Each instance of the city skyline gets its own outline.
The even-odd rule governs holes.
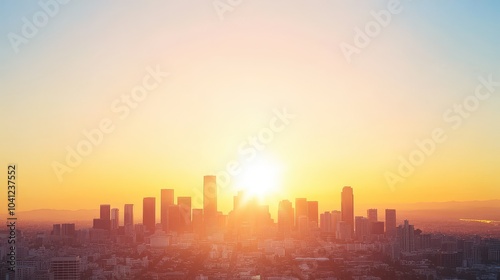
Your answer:
[[[217,204],[215,204],[216,208],[211,208],[214,206],[208,206],[212,215],[219,213],[226,215],[233,211],[237,204],[242,205],[255,199],[258,205],[262,205],[269,206],[269,209],[277,213],[270,213],[273,220],[277,222],[279,215],[279,206],[282,202],[286,201],[293,205],[294,213],[294,219],[292,224],[298,224],[298,219],[301,215],[305,215],[312,221],[319,225],[319,215],[326,211],[341,211],[342,207],[341,202],[337,208],[333,207],[324,206],[324,204],[329,205],[333,203],[327,199],[327,203],[320,203],[320,201],[312,201],[305,198],[295,198],[293,203],[285,198],[276,198],[275,203],[267,204],[263,203],[257,196],[252,196],[250,192],[240,191],[230,196],[234,199],[230,209],[226,211],[217,208]],[[204,210],[204,207],[192,207],[192,197],[186,196],[175,196],[175,189],[159,189],[159,196],[143,197],[139,209],[134,211],[132,210],[135,216],[134,221],[143,221],[144,217],[143,209],[144,201],[148,200],[149,209],[155,208],[155,224],[161,224],[163,229],[168,229],[168,215],[168,210],[164,210],[164,201],[162,198],[168,197],[168,201],[173,203],[166,203],[167,207],[185,205],[184,208],[179,207],[179,211],[186,215],[190,215],[190,221],[192,216],[191,212],[182,211],[181,209]],[[133,209],[135,204],[123,203],[117,208],[122,210],[123,225],[127,219],[125,217],[126,213],[125,208],[128,204]],[[103,212],[103,207],[111,209],[112,205],[108,204],[100,204],[101,213],[108,213],[107,209]],[[351,203],[353,215],[363,210],[357,209]],[[205,175],[204,178],[208,177],[215,178],[213,175]],[[301,205],[299,210],[294,206],[298,204]],[[351,188],[352,192],[352,186],[342,188]],[[137,215],[141,216],[143,218],[137,218]],[[332,196],[331,200],[336,200]],[[174,200],[178,201],[174,205]],[[169,195],[165,196],[166,192]],[[179,201],[182,201],[181,205]]]
[[[116,231],[122,228],[126,235],[130,233],[130,226],[143,228],[145,234],[154,236],[161,232],[169,234],[193,233],[204,237],[234,228],[239,232],[239,228],[245,226],[248,222],[250,235],[258,232],[259,224],[263,222],[262,217],[268,216],[271,224],[278,225],[277,238],[290,238],[293,233],[298,233],[301,238],[307,237],[311,231],[319,230],[325,233],[332,233],[335,238],[341,240],[354,240],[363,241],[374,235],[383,235],[387,238],[396,238],[397,225],[407,231],[409,226],[407,218],[403,218],[401,224],[397,222],[396,209],[385,209],[386,214],[383,221],[378,220],[377,209],[373,208],[367,209],[366,216],[354,216],[354,189],[350,186],[344,186],[339,196],[341,203],[341,210],[330,210],[319,213],[318,209],[319,201],[310,201],[305,198],[295,198],[295,204],[287,200],[279,201],[276,219],[272,218],[269,206],[259,203],[258,198],[242,191],[238,192],[234,197],[232,210],[226,213],[217,210],[217,201],[213,188],[216,183],[216,176],[206,174],[203,178],[204,188],[204,207],[200,209],[191,209],[191,197],[177,197],[177,204],[174,204],[175,198],[175,189],[160,189],[159,210],[156,209],[156,197],[144,197],[142,206],[143,210],[142,219],[138,222],[130,224],[130,217],[133,210],[133,204],[123,204],[123,225],[120,225],[119,208],[113,208],[108,204],[100,204],[100,218],[94,220],[92,228],[96,230]],[[410,252],[413,245],[404,244],[403,249]],[[59,232],[60,225],[54,225],[53,231]],[[191,213],[196,213],[197,219],[193,222]],[[160,217],[155,214],[161,212]],[[252,219],[261,220],[257,222]]]
[[[0,166],[4,166],[4,184],[0,214],[5,224],[0,233],[0,278],[21,280],[138,279],[204,280],[269,279],[387,280],[500,279],[500,35],[500,0],[416,1],[407,0],[329,1],[278,0],[138,1],[0,0]]]
[[[454,233],[449,231],[457,226],[447,222],[429,231],[421,230],[418,224],[397,215],[397,209],[385,209],[385,217],[379,216],[378,208],[368,208],[363,216],[353,216],[357,194],[353,187],[345,186],[336,198],[342,200],[342,209],[318,213],[320,202],[297,197],[294,204],[288,200],[280,200],[277,220],[270,219],[269,206],[259,204],[257,196],[248,196],[240,190],[233,198],[233,210],[227,214],[217,211],[215,225],[212,215],[217,206],[212,199],[208,198],[205,209],[191,209],[191,197],[178,197],[175,205],[175,189],[159,189],[159,196],[163,199],[158,200],[154,197],[143,197],[143,221],[130,226],[130,218],[134,210],[132,204],[124,204],[123,227],[120,222],[120,209],[108,204],[100,204],[98,217],[90,228],[72,223],[53,224],[50,232],[39,225],[26,226],[22,245],[18,245],[20,252],[26,252],[26,246],[42,246],[37,250],[31,250],[29,254],[19,253],[21,260],[16,272],[16,277],[29,280],[36,275],[44,279],[85,279],[91,276],[111,275],[120,279],[149,279],[153,278],[206,280],[213,279],[248,279],[249,274],[266,280],[277,276],[292,280],[313,276],[338,277],[342,279],[352,279],[356,276],[376,276],[380,279],[429,279],[446,279],[451,275],[464,277],[487,276],[492,280],[500,276],[500,232],[492,224],[479,231],[473,224]],[[204,176],[205,195],[213,195],[210,184],[216,182],[216,176]],[[168,213],[163,217],[155,217],[156,200],[160,206],[160,213]],[[15,261],[10,261],[10,265],[15,267]],[[211,218],[205,219],[204,211]],[[446,233],[440,232],[438,228],[445,229]],[[0,238],[7,235],[0,233]]]
[[[124,200],[140,205],[139,194],[154,195],[157,188],[176,188],[181,195],[193,197],[193,207],[200,207],[198,177],[207,174],[217,175],[228,193],[233,194],[242,189],[251,189],[266,199],[277,195],[290,200],[307,196],[312,202],[336,194],[344,184],[356,186],[366,194],[358,203],[368,204],[372,197],[381,203],[482,200],[500,197],[500,180],[495,169],[500,159],[498,119],[500,73],[497,65],[500,42],[496,33],[500,26],[496,12],[498,2],[425,3],[399,0],[393,7],[384,1],[364,3],[304,3],[294,0],[282,5],[262,2],[246,3],[225,12],[223,22],[211,4],[157,2],[141,6],[126,2],[118,7],[94,1],[61,3],[45,0],[50,4],[10,1],[1,3],[0,32],[5,35],[0,42],[1,118],[3,131],[13,131],[1,142],[2,164],[17,163],[23,174],[23,200],[18,205],[20,211],[49,208],[75,210],[89,208],[105,197],[112,205]],[[232,205],[231,195],[220,195],[219,210],[227,211]],[[365,35],[365,29],[373,25],[380,28],[376,36]],[[34,25],[41,19],[46,15],[50,22],[43,26]],[[346,45],[355,48],[346,60]],[[129,16],[140,11],[142,16]]]
[[[409,204],[400,202],[384,204],[376,201],[359,204],[357,208],[355,206],[353,217],[365,215],[368,219],[370,210],[377,210],[384,209],[387,211],[381,212],[376,211],[385,215],[376,214],[378,218],[384,218],[388,215],[387,210],[394,210],[393,207],[399,207],[405,210],[417,210],[419,204],[426,205],[425,211],[433,209],[446,209],[446,206],[437,206],[443,203],[443,205],[461,203],[472,205],[483,202],[490,207],[494,203],[500,200],[495,199],[491,200],[478,201],[468,200],[461,201],[423,202],[411,203]],[[98,210],[103,206],[110,207],[117,205],[121,207],[120,213],[122,213],[122,217],[120,221],[125,222],[124,216],[126,212],[122,212],[129,204],[132,210],[128,212],[134,213],[138,216],[131,215],[134,222],[142,220],[143,211],[142,207],[144,198],[155,198],[155,220],[158,224],[162,224],[162,211],[168,212],[162,209],[161,198],[162,191],[166,190],[175,192],[175,189],[164,189],[158,188],[159,194],[155,196],[146,197],[137,199],[138,203],[125,203],[119,202],[112,205],[106,204],[109,199],[102,198],[99,203],[105,203],[94,205],[86,209],[78,209],[74,210],[68,209],[36,209],[20,212],[25,213],[36,211],[53,210],[81,211]],[[274,220],[278,220],[279,203],[285,201],[289,202],[294,205],[298,202],[305,202],[306,210],[308,202],[318,202],[318,214],[328,211],[334,211],[338,210],[340,214],[342,207],[342,199],[340,194],[339,199],[327,199],[316,201],[312,201],[305,198],[294,198],[290,199],[281,197],[277,197],[275,203],[267,204],[263,203],[257,196],[246,195],[247,198],[257,198],[258,203],[264,205],[268,205],[271,210],[271,215]],[[203,210],[203,205],[200,207],[193,207],[189,202],[193,201],[193,197],[180,195],[173,196],[178,202],[174,205],[179,205],[179,199],[184,201],[185,205],[190,205],[192,210]],[[243,189],[236,193],[227,195],[231,197],[233,201],[230,207],[217,212],[226,213],[232,211],[236,201],[236,197],[243,193],[247,194]],[[141,208],[133,209],[134,205],[141,205]],[[297,222],[295,216],[293,223]],[[479,221],[481,219],[469,219]],[[324,205],[334,205],[333,207]],[[468,218],[463,218],[463,220],[468,220]],[[449,209],[453,209],[450,205]],[[342,187],[341,190],[347,187]],[[110,214],[112,209],[110,208]]]
[[[212,198],[211,185],[206,188],[207,204],[202,208],[192,208],[191,202],[192,198],[183,196],[175,196],[175,189],[160,189],[160,200],[156,200],[156,196],[143,198],[142,209],[142,219],[131,219],[132,213],[139,211],[134,211],[134,204],[123,203],[122,220],[115,215],[115,219],[124,221],[120,225],[126,226],[128,222],[143,224],[149,230],[155,229],[159,224],[165,232],[173,230],[178,230],[179,228],[172,229],[171,224],[169,211],[176,209],[175,216],[176,224],[192,224],[192,212],[197,212],[201,210],[201,215],[203,215],[204,224],[216,224],[216,218],[210,215],[221,215],[226,216],[240,207],[244,207],[248,203],[253,203],[252,201],[256,200],[258,205],[270,207],[267,210],[271,209],[270,205],[265,205],[258,201],[257,197],[249,195],[242,190],[233,196],[233,205],[231,210],[227,212],[215,211],[217,204],[208,203]],[[320,208],[320,201],[312,201],[305,198],[296,198],[294,203],[286,199],[279,199],[274,202],[277,204],[276,213],[268,212],[275,223],[280,224],[280,218],[286,220],[290,221],[289,226],[295,227],[300,223],[298,219],[302,216],[306,216],[309,222],[315,223],[318,228],[321,227],[320,216],[330,211],[339,213],[338,222],[343,221],[349,224],[353,235],[355,230],[354,223],[355,214],[354,193],[352,186],[345,186],[339,196],[340,203],[341,207],[337,209],[325,209],[325,207]],[[110,204],[100,204],[100,220],[105,220],[110,222],[110,229],[113,222],[113,210],[119,213],[121,208],[113,207],[112,209]],[[389,225],[390,228],[396,228],[396,209],[385,209],[384,221],[390,220]],[[378,211],[374,208],[368,208],[366,214],[366,219],[371,222],[378,222]],[[204,175],[204,187],[216,182],[216,177],[212,175]],[[385,224],[384,231],[391,235],[394,230],[387,230],[387,224]],[[288,218],[279,213],[287,213]],[[209,219],[206,218],[206,213],[208,213]],[[100,223],[96,228],[101,228]],[[177,204],[173,203],[177,198]],[[342,206],[344,202],[346,206]],[[154,227],[152,222],[154,219]]]

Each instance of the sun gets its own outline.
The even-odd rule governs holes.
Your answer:
[[[239,190],[243,190],[248,197],[256,197],[262,200],[278,192],[281,187],[281,180],[282,166],[275,159],[260,157],[248,162],[242,166],[242,169],[240,175],[236,177],[236,185]]]

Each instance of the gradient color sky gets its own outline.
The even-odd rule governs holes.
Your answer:
[[[126,203],[140,205],[143,197],[160,195],[160,188],[174,188],[176,196],[197,196],[194,188],[202,190],[203,176],[221,171],[232,160],[240,160],[243,170],[259,162],[268,162],[280,172],[280,186],[267,199],[275,210],[279,200],[301,197],[320,201],[320,211],[340,209],[340,190],[347,184],[354,188],[355,201],[360,204],[429,201],[500,199],[500,87],[455,131],[442,114],[474,93],[480,75],[500,82],[500,1],[401,1],[402,12],[392,16],[391,23],[348,63],[338,45],[343,42],[352,44],[356,26],[362,28],[373,18],[370,12],[386,9],[388,1],[244,1],[220,20],[211,1],[115,1],[70,1],[15,53],[8,37],[10,31],[20,35],[24,17],[31,21],[36,12],[42,10],[36,1],[0,1],[0,90],[1,166],[16,162],[19,167],[18,208],[22,210],[46,208],[63,209],[88,209],[104,202],[120,208]],[[97,128],[102,118],[110,118],[117,127],[60,183],[51,166],[54,161],[64,163],[67,146],[74,147],[83,139],[82,130]],[[434,128],[443,128],[448,138],[412,175],[391,190],[383,174],[397,171],[399,156],[407,157],[415,148],[415,140],[429,137]],[[147,66],[157,67],[171,74],[123,121],[109,109],[112,102],[142,82]],[[296,116],[258,155],[253,164],[247,164],[238,152],[239,145],[266,127],[274,115],[273,110],[285,108]],[[226,212],[232,207],[232,197],[239,186],[233,185],[219,194],[219,210]],[[194,207],[202,206],[194,199]]]

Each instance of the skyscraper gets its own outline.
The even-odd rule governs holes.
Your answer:
[[[298,221],[297,229],[298,227],[299,236],[302,238],[307,237],[309,234],[309,221],[308,216],[304,215],[301,215]]]
[[[308,209],[307,216],[308,214],[309,223],[314,223],[316,228],[319,225],[318,220],[318,201],[308,201],[307,203]]]
[[[278,215],[278,231],[279,237],[289,237],[291,233],[293,227],[294,221],[294,215],[293,211],[292,202],[291,202],[287,200],[283,200],[279,202]]]
[[[204,195],[204,209],[203,213],[204,217],[204,220],[208,233],[212,233],[216,229],[217,225],[217,193],[216,176],[208,175],[204,177],[203,193]]]
[[[370,234],[375,235],[383,235],[384,233],[384,225],[385,223],[381,221],[376,221],[378,222],[371,222],[370,227],[371,227],[370,232]]]
[[[245,196],[245,192],[242,190],[240,190],[233,198],[233,210],[238,210],[243,202],[244,202]]]
[[[179,207],[180,217],[181,221],[180,222],[181,226],[181,230],[184,231],[188,230],[191,226],[191,206],[192,208],[191,201],[191,197],[178,197],[177,199],[177,203]]]
[[[134,222],[133,221],[133,204],[125,204],[124,207],[124,226],[133,226]]]
[[[53,224],[53,228],[51,234],[51,235],[60,236],[61,234],[61,224]]]
[[[161,210],[160,208],[161,213],[160,217],[163,230],[166,232],[170,231],[169,230],[168,225],[169,225],[168,218],[169,217],[168,212],[169,206],[173,205],[174,203],[174,190],[172,189],[161,189]]]
[[[367,217],[370,222],[377,222],[378,220],[377,213],[377,209],[368,209],[367,212]]]
[[[414,226],[409,224],[408,220],[405,220],[403,225],[400,225],[398,228],[399,233],[398,236],[400,243],[400,247],[402,251],[407,252],[411,252],[415,250]]]
[[[257,205],[256,209],[255,222],[255,229],[258,234],[262,234],[268,227],[269,226],[273,224],[273,220],[271,219],[271,215],[269,211],[269,206],[267,205]]]
[[[357,240],[363,241],[367,239],[369,235],[369,221],[367,218],[360,216],[356,216],[355,219],[355,235]]]
[[[336,238],[342,240],[348,240],[352,239],[353,236],[351,230],[351,225],[343,221],[339,221],[337,225]]]
[[[154,233],[155,231],[155,225],[156,221],[155,214],[155,197],[147,197],[143,199],[143,224],[146,230],[150,232],[150,233]]]
[[[367,212],[367,217],[369,225],[369,233],[372,233],[373,229],[373,225],[378,221],[377,210],[378,209],[368,209]]]
[[[104,204],[100,205],[100,215],[99,219],[94,219],[94,223],[93,228],[98,229],[110,230],[111,226],[110,213],[110,205],[108,204]]]
[[[341,195],[341,205],[342,221],[343,221],[350,226],[351,232],[351,236],[353,236],[354,230],[354,206],[353,189],[349,186],[347,186],[343,188]]]
[[[133,228],[134,223],[133,216],[133,204],[125,204],[124,207],[124,228],[126,233],[129,234],[133,233],[134,231],[134,226]]]
[[[192,220],[193,232],[199,236],[200,237],[204,235],[203,225],[204,223],[203,218],[204,220],[203,209],[193,209],[192,212]]]
[[[321,232],[331,233],[332,231],[332,222],[331,213],[327,211],[321,214],[320,215],[320,226]]]
[[[110,205],[108,204],[103,204],[101,205],[100,206],[100,219],[103,220],[110,220]]]
[[[335,233],[337,232],[338,223],[343,220],[342,219],[341,211],[336,210],[332,210],[334,211],[331,211],[331,216],[332,222],[331,220],[332,232]]]
[[[70,237],[75,236],[76,233],[75,228],[75,224],[73,223],[64,223],[66,224],[61,224],[61,235],[64,236],[68,236]]]
[[[308,206],[306,198],[296,198],[295,203],[295,226],[298,231],[299,227],[299,218],[302,216],[304,216],[308,217]]]
[[[386,209],[385,212],[385,220],[386,232],[386,236],[392,238],[396,237],[397,232],[396,223],[396,210],[394,209]]]
[[[118,229],[119,225],[119,210],[118,208],[115,208],[111,209],[111,229],[114,230]]]
[[[181,228],[181,221],[180,210],[178,205],[170,205],[168,209],[168,229],[169,231],[178,232]]]

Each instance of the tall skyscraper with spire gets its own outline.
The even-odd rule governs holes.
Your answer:
[[[342,221],[349,225],[351,233],[351,236],[353,236],[354,230],[354,204],[353,189],[349,186],[345,186],[342,191],[341,196],[341,209]]]

